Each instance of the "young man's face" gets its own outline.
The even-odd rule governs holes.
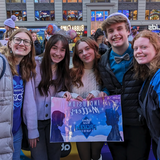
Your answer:
[[[114,48],[118,48],[123,46],[128,43],[128,37],[130,33],[130,32],[126,30],[125,23],[124,22],[120,23],[114,24],[107,28],[106,31],[108,36],[108,40],[110,43],[112,47],[112,49]]]

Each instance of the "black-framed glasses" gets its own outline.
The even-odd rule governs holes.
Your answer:
[[[26,39],[22,39],[18,37],[14,37],[13,40],[13,42],[16,44],[20,44],[23,40],[23,44],[26,46],[30,46],[32,42],[30,40]]]

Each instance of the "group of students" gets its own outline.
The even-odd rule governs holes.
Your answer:
[[[99,53],[99,47],[95,40],[88,37],[82,38],[76,42],[73,57],[73,68],[69,69],[70,54],[68,41],[64,35],[59,34],[55,34],[47,41],[43,57],[35,57],[35,50],[33,40],[30,32],[26,29],[19,29],[13,32],[9,38],[7,48],[2,47],[0,57],[0,94],[0,115],[1,113],[0,124],[1,128],[0,133],[0,145],[2,149],[0,151],[0,159],[9,160],[19,160],[20,156],[22,137],[22,125],[21,127],[22,118],[28,129],[28,139],[30,146],[32,160],[59,160],[61,152],[61,143],[50,143],[51,97],[60,97],[64,98],[68,101],[72,98],[82,101],[84,99],[90,100],[95,97],[101,97],[121,94],[121,99],[123,122],[124,142],[107,142],[114,160],[147,160],[149,155],[150,147],[152,137],[152,148],[156,159],[160,158],[160,129],[159,125],[160,119],[159,107],[160,95],[160,72],[159,70],[160,48],[158,36],[150,31],[145,30],[136,35],[131,44],[127,41],[131,30],[131,25],[129,20],[123,13],[113,13],[103,22],[102,28],[106,35],[111,46],[102,56]],[[80,160],[94,160],[103,159],[100,155],[104,142],[76,142]]]

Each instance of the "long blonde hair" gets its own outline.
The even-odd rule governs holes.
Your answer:
[[[0,47],[0,53],[4,55],[7,59],[11,69],[12,75],[18,75],[17,71],[16,70],[15,58],[14,57],[13,52],[11,53],[9,53],[9,51],[8,47],[4,46]]]

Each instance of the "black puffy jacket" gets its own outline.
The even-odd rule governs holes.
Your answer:
[[[106,52],[109,48],[106,44],[102,43],[100,44],[99,45],[99,54],[102,55]]]
[[[103,54],[99,63],[99,69],[100,73],[103,83],[103,87],[107,88],[107,89],[110,93],[110,95],[115,95],[120,94],[121,96],[122,111],[123,119],[123,124],[126,125],[138,126],[142,125],[142,124],[139,119],[140,117],[137,111],[137,108],[139,108],[138,95],[139,92],[142,85],[143,81],[139,80],[136,80],[134,77],[133,69],[133,65],[131,62],[130,66],[127,71],[124,75],[122,85],[120,84],[110,67],[109,61],[109,57],[111,49],[109,49],[104,55]]]

